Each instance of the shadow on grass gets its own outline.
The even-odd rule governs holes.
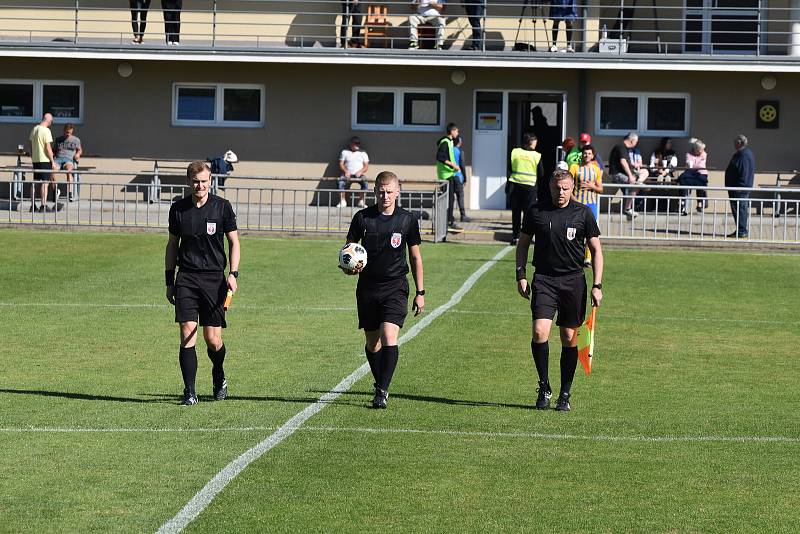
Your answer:
[[[118,402],[141,403],[161,403],[170,401],[179,398],[174,395],[167,398],[155,399],[147,399],[132,397],[123,397],[91,394],[87,393],[63,392],[53,391],[35,390],[0,389],[0,393],[4,393],[41,396],[94,401]]]
[[[531,405],[505,403],[459,399],[420,395],[415,395],[400,393],[390,392],[390,398],[401,399],[423,402],[452,405],[480,407],[510,408],[530,410],[535,407]],[[373,396],[373,391],[332,391],[344,395]],[[312,391],[318,393],[328,393],[325,391]]]

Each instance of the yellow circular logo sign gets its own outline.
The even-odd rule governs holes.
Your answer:
[[[759,116],[763,122],[770,122],[774,121],[777,117],[777,111],[775,107],[768,104],[763,106],[759,110]]]

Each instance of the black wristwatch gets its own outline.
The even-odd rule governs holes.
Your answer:
[[[602,290],[602,283],[595,283],[597,284],[593,284],[592,288],[596,288],[600,290]]]
[[[234,277],[234,278],[238,279],[239,275],[239,271],[230,271],[230,275],[233,275]]]
[[[416,296],[423,296],[425,295],[425,291],[424,289],[422,290],[417,290],[416,292]]]

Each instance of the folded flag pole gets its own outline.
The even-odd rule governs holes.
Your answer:
[[[578,332],[578,357],[587,375],[591,374],[592,358],[594,350],[594,329],[596,313],[597,308],[593,306],[589,315],[584,324],[579,327]]]

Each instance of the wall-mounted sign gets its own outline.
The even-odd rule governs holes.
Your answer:
[[[779,129],[779,101],[775,100],[758,100],[756,108],[756,128],[761,129]]]

